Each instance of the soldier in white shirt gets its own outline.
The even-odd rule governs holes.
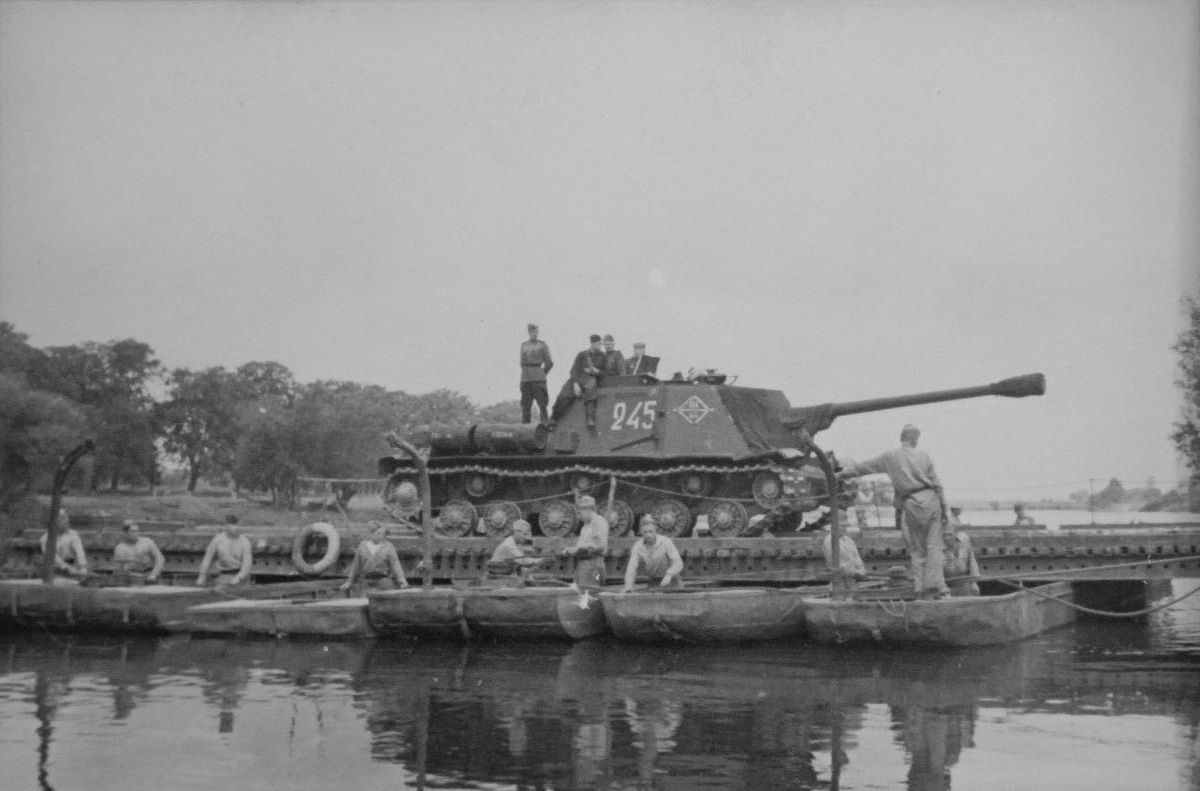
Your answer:
[[[219,534],[214,536],[207,548],[199,569],[197,584],[203,586],[208,584],[211,570],[213,586],[220,587],[237,585],[249,580],[252,564],[252,549],[249,539],[241,534],[241,529],[235,517],[230,516]]]
[[[581,525],[580,532],[574,547],[565,552],[575,558],[575,584],[579,587],[603,587],[606,576],[605,556],[607,552],[610,527],[608,521],[596,512],[595,499],[589,495],[584,495],[577,500],[578,515]]]
[[[677,588],[682,587],[681,573],[683,568],[682,558],[671,538],[657,534],[657,524],[651,515],[647,514],[642,517],[639,529],[641,540],[632,545],[622,591],[628,593],[632,590],[640,568],[651,583],[666,588]]]
[[[125,521],[123,529],[124,535],[113,551],[113,562],[117,572],[136,575],[147,583],[157,583],[165,564],[165,558],[155,542],[148,537],[140,535],[140,526],[131,521]]]
[[[838,476],[842,478],[877,473],[887,473],[894,488],[897,522],[905,539],[910,556],[914,586],[917,592],[927,598],[949,597],[950,591],[945,581],[943,565],[943,532],[947,517],[942,486],[929,456],[916,447],[920,434],[919,429],[909,423],[901,432],[901,446],[870,460],[849,465]]]
[[[372,534],[358,545],[345,583],[341,586],[342,590],[348,590],[361,580],[364,587],[371,589],[389,590],[394,587],[407,588],[409,584],[394,546],[388,539],[388,527],[376,521],[371,521]]]
[[[58,532],[55,548],[54,565],[56,573],[74,577],[86,577],[88,572],[86,556],[79,533],[69,526],[69,518],[65,509],[60,508],[56,517]],[[41,552],[46,553],[47,534],[43,533],[40,540]]]

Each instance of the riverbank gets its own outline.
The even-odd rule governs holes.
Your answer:
[[[156,494],[103,493],[69,494],[62,497],[62,507],[66,509],[74,525],[81,528],[119,528],[125,520],[154,525],[188,527],[224,523],[229,516],[236,516],[241,523],[255,526],[290,527],[315,521],[325,514],[332,521],[366,522],[372,519],[390,519],[379,497],[361,496],[353,499],[348,509],[329,508],[318,502],[299,510],[274,507],[267,496],[234,496],[225,491],[192,494],[182,493]],[[26,499],[6,517],[11,523],[25,527],[44,525],[49,514],[50,500],[49,495],[37,495]]]

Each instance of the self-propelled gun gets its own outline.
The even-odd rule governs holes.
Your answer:
[[[649,376],[611,376],[598,385],[595,426],[587,426],[583,401],[577,401],[554,427],[518,424],[428,425],[409,432],[402,438],[427,453],[432,509],[438,534],[464,537],[480,525],[490,535],[499,535],[517,518],[527,519],[545,536],[565,536],[576,530],[575,498],[591,493],[608,516],[614,536],[630,532],[639,514],[652,513],[662,532],[674,536],[687,535],[697,518],[704,515],[714,536],[742,536],[755,516],[785,504],[797,511],[810,511],[829,499],[825,478],[809,448],[809,440],[840,416],[989,395],[1019,397],[1044,394],[1045,376],[1032,373],[981,386],[851,402],[793,407],[781,391],[731,385],[723,374],[708,372],[687,378],[659,380]],[[389,510],[399,518],[412,518],[421,511],[416,466],[406,454],[399,452],[379,460],[379,474],[388,478],[383,497]]]

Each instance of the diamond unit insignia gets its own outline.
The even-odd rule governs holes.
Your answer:
[[[683,418],[691,424],[697,424],[707,416],[713,410],[702,400],[697,395],[692,395],[675,409]]]

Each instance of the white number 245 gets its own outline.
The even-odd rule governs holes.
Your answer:
[[[631,409],[627,402],[619,401],[614,404],[613,411],[613,422],[610,430],[619,431],[626,427],[634,428],[651,429],[654,423],[656,400],[634,402]]]

